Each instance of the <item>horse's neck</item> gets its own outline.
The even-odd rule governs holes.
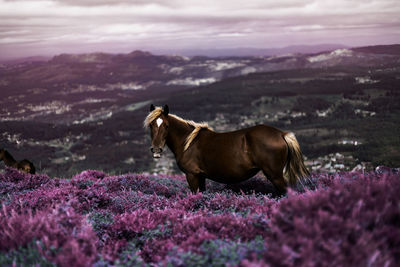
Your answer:
[[[3,160],[5,165],[10,166],[15,165],[17,162],[11,155],[8,151],[5,151],[4,156],[2,159]]]
[[[169,117],[169,128],[168,135],[166,141],[166,143],[169,148],[175,155],[175,156],[179,156],[184,150],[184,144],[188,135],[193,131],[194,127],[189,125],[186,123],[176,119],[172,117]]]

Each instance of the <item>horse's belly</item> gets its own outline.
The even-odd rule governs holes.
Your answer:
[[[228,184],[238,183],[246,180],[252,177],[260,171],[259,169],[251,169],[246,172],[236,173],[214,173],[206,175],[207,178],[217,182]]]
[[[252,165],[248,160],[244,159],[240,160],[242,161],[232,160],[232,159],[227,161],[215,160],[212,162],[203,170],[206,177],[212,180],[223,183],[237,183],[243,181],[252,177],[261,170]]]

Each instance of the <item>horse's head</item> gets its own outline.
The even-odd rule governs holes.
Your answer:
[[[22,163],[24,164],[19,164],[18,168],[22,171],[26,173],[30,173],[31,169],[29,164],[27,163]]]
[[[32,162],[29,161],[25,159],[18,163],[17,168],[22,171],[26,173],[36,174],[35,173],[35,168]]]
[[[150,113],[147,117],[145,121],[145,125],[149,127],[151,135],[152,143],[151,149],[150,149],[153,154],[153,158],[160,158],[164,147],[166,143],[166,139],[168,134],[168,129],[169,125],[168,118],[169,109],[167,104],[163,108],[157,107],[157,108],[152,104],[150,107]]]

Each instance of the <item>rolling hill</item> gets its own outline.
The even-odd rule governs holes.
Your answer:
[[[27,62],[1,65],[0,70],[0,138],[1,146],[6,148],[17,158],[27,158],[32,160],[41,172],[54,176],[66,177],[87,169],[100,169],[115,174],[136,171],[177,172],[172,155],[168,153],[161,161],[153,161],[148,151],[149,137],[142,127],[142,122],[147,113],[149,104],[169,104],[172,113],[197,121],[208,121],[216,130],[223,131],[264,123],[295,132],[308,159],[307,165],[315,171],[332,171],[371,168],[383,164],[394,167],[400,166],[399,138],[399,100],[400,66],[399,45],[341,49],[313,54],[301,54],[267,57],[231,57],[223,58],[168,56],[160,56],[141,51],[118,55],[101,53],[74,55],[63,54],[43,62]]]

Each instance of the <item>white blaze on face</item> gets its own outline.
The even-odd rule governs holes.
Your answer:
[[[163,122],[164,121],[160,118],[159,117],[156,121],[158,127],[160,127],[160,126]]]

